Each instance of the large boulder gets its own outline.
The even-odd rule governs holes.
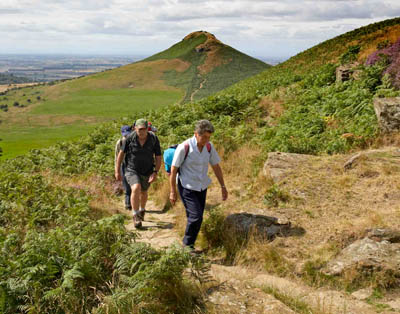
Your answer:
[[[234,234],[242,238],[247,238],[251,234],[258,238],[265,239],[269,240],[280,234],[283,234],[289,230],[291,223],[287,218],[283,217],[276,217],[252,214],[248,213],[236,213],[230,215],[225,218],[224,223],[224,229],[225,233]]]
[[[389,98],[374,98],[374,109],[377,117],[380,128],[385,132],[391,132],[400,130],[400,97],[393,97]]]
[[[385,282],[385,284],[391,284],[400,280],[400,232],[387,229],[374,229],[367,231],[367,237],[356,241],[344,249],[335,259],[331,260],[323,270],[326,275],[340,275],[346,277],[350,276],[354,278],[365,277],[375,277],[378,281]]]
[[[264,165],[263,172],[264,175],[271,178],[275,183],[279,183],[284,180],[287,176],[297,169],[298,166],[309,160],[317,158],[316,156],[301,154],[290,153],[278,152],[272,152],[268,154],[268,158]]]

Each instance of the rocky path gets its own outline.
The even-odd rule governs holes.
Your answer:
[[[276,314],[297,313],[306,313],[319,314],[326,313],[361,314],[378,313],[374,307],[349,295],[340,292],[323,289],[315,290],[302,284],[286,279],[238,266],[229,266],[221,265],[217,263],[211,263],[211,276],[215,280],[207,292],[208,307],[212,313],[272,313]],[[139,231],[140,237],[137,241],[143,241],[157,248],[167,247],[175,243],[182,242],[174,229],[174,222],[175,216],[173,212],[163,212],[156,208],[153,203],[149,202],[143,226]],[[127,230],[134,230],[133,220],[127,226]],[[272,291],[278,292],[280,299],[274,297]],[[380,313],[394,313],[392,312],[380,311]],[[295,302],[302,304],[294,307]]]
[[[205,84],[206,80],[205,78],[200,84],[199,88],[194,91],[193,92],[191,95],[191,102],[194,102],[194,97],[197,92],[199,92],[200,89],[202,89],[204,84]],[[200,73],[198,76],[201,77]]]

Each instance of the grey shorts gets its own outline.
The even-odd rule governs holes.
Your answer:
[[[128,172],[128,170],[125,174],[125,177],[128,183],[131,187],[136,184],[138,184],[140,183],[142,192],[143,191],[147,191],[150,185],[150,184],[148,181],[150,176],[146,176],[138,174],[134,172]]]

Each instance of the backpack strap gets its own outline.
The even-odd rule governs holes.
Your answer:
[[[185,161],[188,155],[189,151],[189,143],[187,142],[184,143],[185,154],[184,161]]]
[[[211,152],[211,143],[209,142],[207,142],[206,146],[207,148],[207,150],[210,154]]]
[[[183,165],[183,163],[186,159],[188,155],[189,151],[189,145],[188,141],[185,141],[184,144],[185,155],[184,159],[182,163]],[[211,144],[209,141],[206,145],[207,149],[208,152],[211,153]]]

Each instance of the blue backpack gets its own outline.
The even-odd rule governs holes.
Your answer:
[[[165,167],[166,172],[169,173],[171,172],[171,168],[174,155],[178,144],[174,144],[174,145],[168,147],[168,149],[164,151],[163,156]],[[185,161],[188,155],[189,151],[189,144],[187,141],[184,143],[185,155],[183,163]],[[211,145],[209,142],[206,144],[207,150],[210,154],[211,152]]]

